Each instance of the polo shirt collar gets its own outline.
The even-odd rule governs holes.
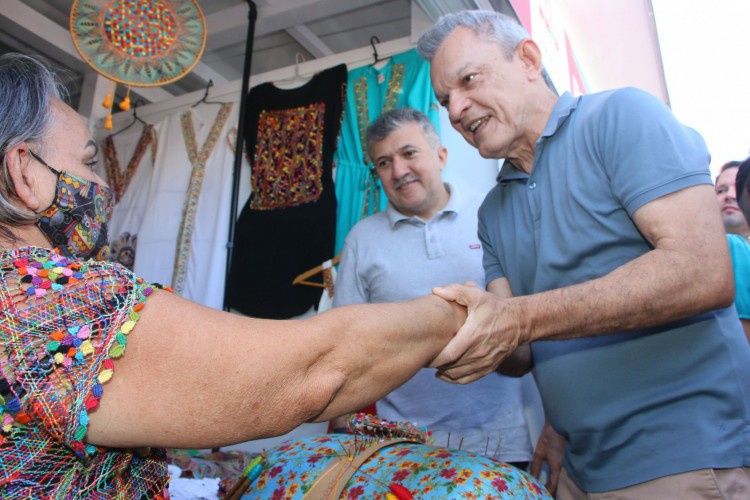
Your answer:
[[[460,195],[459,190],[449,183],[444,183],[450,194],[448,202],[444,208],[436,213],[433,217],[433,219],[444,213],[458,213],[463,204],[463,199]],[[392,229],[400,221],[415,219],[422,220],[415,216],[408,216],[399,212],[389,201],[386,208],[386,214]]]
[[[548,120],[540,139],[554,135],[557,131],[568,118],[576,107],[581,97],[574,97],[568,92],[564,92],[558,99]],[[529,178],[528,174],[515,168],[507,159],[497,175],[496,181],[499,183],[504,183],[516,180],[525,180]]]
[[[541,136],[543,138],[554,135],[557,131],[568,118],[576,107],[581,97],[574,97],[568,92],[564,92],[559,98],[548,120],[545,128]]]

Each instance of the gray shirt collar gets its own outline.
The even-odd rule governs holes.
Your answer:
[[[460,195],[459,190],[449,183],[444,183],[449,193],[449,199],[445,207],[434,215],[433,219],[447,213],[457,213],[462,207],[463,199]],[[389,222],[392,228],[400,221],[409,220],[418,220],[424,223],[428,222],[416,216],[407,216],[398,211],[389,201],[387,205],[386,211]]]

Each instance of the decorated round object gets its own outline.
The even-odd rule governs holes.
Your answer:
[[[225,498],[249,500],[276,498],[294,500],[344,499],[349,500],[424,500],[465,499],[552,500],[545,488],[532,476],[514,467],[489,458],[466,452],[423,444],[408,438],[376,438],[368,436],[337,434],[326,434],[288,442],[262,453],[247,468],[242,478]]]
[[[75,46],[85,62],[100,74],[116,82],[133,86],[148,87],[165,85],[186,75],[199,61],[205,46],[206,32],[204,15],[195,0],[75,0],[70,17],[70,29]]]

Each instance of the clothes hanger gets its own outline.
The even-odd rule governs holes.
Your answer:
[[[307,75],[301,74],[299,65],[307,61],[303,53],[297,52],[295,55],[295,67],[294,74],[292,77],[285,79],[272,82],[277,86],[291,84],[297,82],[306,82],[311,77],[315,75]]]
[[[212,79],[209,79],[203,97],[197,102],[190,107],[194,108],[201,104],[215,104],[222,105],[226,103],[217,101],[208,101],[207,98],[209,93],[209,89],[214,85]]]
[[[149,124],[146,122],[137,115],[137,106],[144,104],[144,101],[140,99],[137,99],[133,106],[133,119],[128,125],[114,133],[110,134],[111,137],[116,135],[130,128],[137,122],[139,122],[144,125]]]
[[[307,281],[307,279],[321,272],[326,268],[336,265],[340,262],[341,257],[341,253],[340,253],[330,260],[330,266],[328,265],[328,261],[322,264],[316,266],[302,273],[295,277],[292,283],[294,285],[305,285],[323,288],[326,286],[322,283],[311,281]]]
[[[373,35],[370,39],[370,43],[373,50],[373,57],[374,61],[371,64],[371,66],[374,66],[381,62],[389,60],[391,56],[385,56],[387,57],[380,59],[377,50],[375,43],[380,43],[379,37]]]

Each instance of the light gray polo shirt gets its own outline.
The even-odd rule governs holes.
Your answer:
[[[451,194],[448,204],[430,220],[426,222],[417,217],[407,217],[400,213],[389,203],[387,209],[364,219],[354,226],[346,238],[335,284],[333,307],[351,304],[402,301],[429,294],[434,286],[471,281],[484,288],[481,247],[477,234],[477,210],[482,200],[480,195],[463,197],[455,188],[448,186]],[[523,411],[520,380],[492,374],[468,385],[455,385],[435,379],[435,369],[422,369],[412,379],[377,403],[378,414],[385,419],[411,421],[432,431],[437,445],[446,446],[450,437],[450,447],[457,448],[462,440],[462,449],[497,458],[506,462],[529,461],[531,456],[530,438]]]

